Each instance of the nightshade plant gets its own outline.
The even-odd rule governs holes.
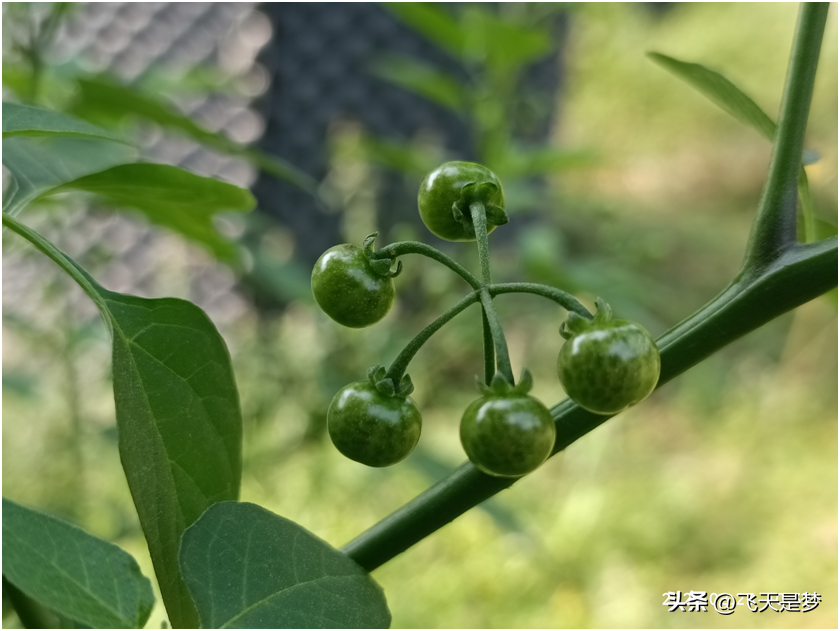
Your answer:
[[[32,201],[56,192],[87,191],[120,207],[127,203],[156,220],[175,222],[172,227],[211,235],[210,216],[220,210],[248,210],[254,203],[247,191],[167,166],[136,162],[136,149],[114,133],[55,112],[7,103],[3,107],[3,160],[14,178],[3,199],[3,225],[46,255],[78,284],[100,310],[113,342],[113,380],[120,455],[172,627],[381,627],[391,622],[384,594],[368,573],[502,489],[543,460],[536,447],[526,454],[502,454],[492,439],[489,446],[474,432],[473,405],[467,410],[465,448],[476,464],[469,462],[339,550],[290,521],[239,499],[242,421],[228,350],[213,324],[198,307],[178,298],[149,299],[115,293],[101,286],[71,258],[17,218]],[[727,79],[703,67],[655,54],[654,59],[689,82],[741,120],[756,127],[774,142],[769,170],[740,272],[717,297],[655,340],[662,360],[657,385],[662,385],[742,335],[837,286],[837,237],[813,242],[807,230],[805,244],[797,240],[797,198],[808,226],[811,201],[802,165],[804,136],[828,4],[807,2],[801,6],[777,125]],[[3,587],[23,623],[29,627],[134,627],[146,624],[154,600],[147,580],[127,553],[60,520],[3,500]],[[548,455],[555,454],[611,417],[586,410],[570,398],[548,410],[553,424],[545,425],[542,405],[527,398],[528,373],[515,385],[492,298],[508,292],[532,292],[554,300],[585,320],[591,315],[567,294],[555,289],[519,283],[492,284],[486,247],[487,219],[503,224],[500,183],[471,180],[460,185],[468,203],[442,208],[465,230],[476,234],[481,263],[481,279],[422,243],[400,242],[366,254],[371,269],[390,275],[391,261],[406,254],[424,254],[448,266],[468,282],[473,291],[422,332],[387,368],[375,367],[358,389],[376,390],[376,396],[408,398],[412,386],[405,373],[410,358],[435,331],[471,304],[481,303],[485,336],[484,394],[477,407],[500,398],[524,402],[539,429],[537,444],[553,431]],[[583,335],[584,323],[571,314],[565,332]],[[231,246],[215,234],[221,252]]]

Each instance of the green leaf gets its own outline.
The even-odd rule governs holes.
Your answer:
[[[2,502],[3,575],[27,596],[48,607],[60,615],[96,628],[142,628],[150,614],[155,600],[149,579],[143,576],[135,559],[117,546],[85,532],[76,526],[46,514],[29,509],[4,498]]]
[[[382,589],[363,569],[348,557],[297,524],[251,503],[224,502],[212,506],[183,536],[180,553],[182,572],[201,616],[202,628],[388,628],[391,618]]]
[[[73,112],[88,119],[113,124],[118,123],[128,116],[137,116],[150,120],[167,129],[176,130],[205,145],[221,152],[243,158],[270,174],[287,181],[314,195],[318,184],[315,179],[284,160],[255,149],[237,144],[222,134],[211,132],[196,124],[188,117],[181,115],[170,106],[148,94],[120,84],[104,77],[92,79],[78,79],[78,99],[72,108]]]
[[[739,121],[755,129],[768,140],[774,142],[776,123],[749,97],[722,75],[699,64],[685,62],[651,51],[647,56],[690,84]],[[798,182],[798,190],[799,206],[803,217],[805,242],[814,242],[814,207],[806,173],[803,165],[800,171]],[[813,152],[806,151],[802,161],[810,164],[815,161]]]
[[[125,142],[120,136],[99,127],[65,114],[40,108],[7,102],[2,103],[2,138],[7,138],[17,136],[39,136],[52,135],[89,138],[95,138]]]
[[[370,68],[372,74],[457,112],[463,111],[464,103],[462,85],[454,78],[428,64],[406,57],[393,55],[374,61]]]
[[[146,539],[167,610],[174,627],[196,626],[199,618],[181,576],[177,558],[181,535],[213,502],[238,498],[241,473],[242,418],[229,353],[221,336],[204,312],[190,302],[172,298],[148,299],[115,293],[101,287],[69,257],[42,236],[5,214],[3,224],[22,236],[66,271],[97,305],[112,334],[114,393],[121,460]]]
[[[465,35],[460,26],[445,9],[441,9],[439,5],[431,3],[409,2],[401,3],[389,2],[384,4],[385,8],[406,24],[431,41],[458,58],[461,56],[465,42]]]
[[[137,155],[136,150],[122,143],[100,139],[65,137],[52,135],[36,137],[15,137],[2,139],[2,163],[10,170],[16,184],[3,197],[3,212],[15,216],[39,196],[61,185],[87,175],[101,171],[117,165],[133,162]]]
[[[463,30],[466,36],[465,52],[467,56],[483,62],[492,73],[499,75],[506,75],[518,68],[544,56],[551,51],[552,44],[549,32],[541,27],[519,25],[500,18],[487,8],[479,3],[468,3],[463,14]]]
[[[776,125],[762,109],[749,97],[722,75],[699,64],[684,62],[656,52],[649,52],[648,57],[691,85],[738,120],[757,130],[763,136],[772,142],[775,135]]]
[[[221,259],[233,259],[236,253],[235,247],[218,233],[212,222],[214,214],[229,211],[244,212],[252,209],[257,204],[249,191],[217,180],[196,175],[177,167],[167,165],[146,163],[135,163],[122,165],[74,180],[53,191],[80,190],[96,194],[109,204],[119,208],[128,208],[142,212],[154,223],[171,229],[206,246]]]

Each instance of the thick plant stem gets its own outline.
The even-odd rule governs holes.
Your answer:
[[[480,291],[474,291],[448,310],[425,328],[419,334],[413,338],[393,362],[387,372],[387,377],[392,379],[395,386],[399,384],[408,365],[418,351],[430,337],[448,322],[472,304],[480,300]]]
[[[827,6],[805,3],[800,10],[767,184],[763,192],[742,271],[728,287],[706,305],[657,339],[662,365],[657,388],[740,337],[786,312],[819,296],[837,285],[837,236],[808,245],[796,244],[795,222],[797,178],[802,158],[803,141]],[[482,473],[468,462],[419,496],[390,515],[346,545],[342,550],[368,571],[373,570],[478,504],[513,484],[517,480],[492,477]],[[567,398],[551,410],[557,432],[553,455],[611,418],[587,412]]]
[[[431,246],[421,242],[411,241],[404,241],[390,244],[378,250],[373,254],[373,258],[393,258],[407,254],[419,254],[437,261],[449,268],[464,279],[473,289],[477,289],[481,286],[481,282],[470,272],[458,263],[442,252]]]
[[[488,286],[489,291],[492,296],[509,293],[529,293],[541,296],[553,301],[569,311],[574,312],[588,319],[592,319],[592,314],[572,296],[566,292],[546,285],[531,283],[519,282],[521,283],[508,283],[492,284]]]
[[[659,387],[731,342],[782,314],[824,293],[837,285],[837,236],[814,244],[795,246],[757,277],[734,283],[710,303],[657,339],[662,361]],[[512,485],[517,479],[493,477],[482,473],[468,461],[451,474],[347,544],[342,550],[368,571],[375,569],[483,501]],[[551,409],[557,432],[553,455],[611,418],[588,412],[567,398]]]
[[[796,243],[796,220],[797,184],[802,162],[805,131],[829,3],[813,3],[805,2],[800,5],[800,12],[796,27],[779,115],[779,119],[766,183],[761,196],[758,213],[753,225],[742,272],[747,275],[756,273],[781,255],[783,251]]]

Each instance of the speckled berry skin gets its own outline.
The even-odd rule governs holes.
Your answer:
[[[660,357],[654,339],[644,328],[637,324],[624,320],[610,320],[599,323],[596,315],[596,321],[588,328],[571,336],[560,351],[557,364],[558,376],[569,397],[586,410],[599,414],[610,415],[615,414],[645,399],[654,389],[658,381],[660,370]]]
[[[414,449],[420,438],[422,423],[421,415],[413,399],[407,396],[389,396],[381,394],[371,382],[355,382],[346,386],[335,395],[328,410],[327,418],[328,432],[336,448],[344,455],[353,460],[372,467],[383,467],[393,465],[407,457]]]
[[[482,165],[469,162],[454,161],[444,163],[426,176],[420,186],[418,194],[418,207],[422,221],[432,233],[443,239],[451,241],[474,241],[476,237],[468,231],[462,223],[456,220],[453,214],[453,204],[459,202],[463,215],[470,216],[469,205],[474,200],[482,201],[486,206],[494,205],[504,209],[505,202],[504,193],[500,182],[494,173]],[[470,184],[476,184],[465,194],[461,189]],[[497,226],[488,221],[488,233],[493,231]],[[481,187],[487,183],[495,185],[490,187]]]
[[[392,278],[376,274],[371,267],[370,262],[361,248],[350,244],[342,244],[329,249],[317,261],[312,273],[311,283],[313,294],[320,308],[331,318],[340,324],[352,328],[361,328],[369,326],[381,320],[390,311],[395,299],[395,286]]]
[[[491,394],[480,398],[471,403],[463,414],[460,431],[462,445],[472,463],[483,472],[497,477],[518,477],[531,472],[540,466],[550,455],[554,445],[556,432],[553,419],[547,408],[535,398],[525,394],[510,393],[501,395]]]

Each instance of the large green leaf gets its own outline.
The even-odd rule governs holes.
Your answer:
[[[220,212],[233,211],[241,212],[251,210],[256,202],[249,191],[217,180],[196,175],[177,167],[167,165],[146,163],[135,163],[122,165],[69,182],[54,191],[79,190],[95,193],[108,203],[117,207],[138,210],[145,214],[151,221],[174,230],[184,236],[207,246],[220,258],[229,259],[234,257],[236,251],[233,245],[219,234],[212,223],[213,215]]]
[[[748,96],[724,76],[700,64],[681,61],[656,52],[649,52],[648,57],[691,85],[724,110],[743,123],[755,129],[770,142],[774,141],[776,130],[776,123]],[[815,238],[814,217],[815,212],[804,165],[800,171],[798,182],[798,195],[800,208],[803,218],[805,237],[805,242],[813,242]],[[807,155],[802,158],[804,163],[808,164],[815,161],[812,155]]]
[[[255,149],[237,144],[222,134],[212,132],[198,125],[189,118],[180,114],[167,104],[148,94],[116,82],[105,77],[91,79],[79,79],[77,100],[72,109],[74,113],[87,119],[113,123],[121,121],[127,116],[138,116],[152,121],[168,129],[179,131],[199,142],[224,153],[245,159],[272,175],[287,181],[312,194],[316,193],[317,181],[284,160]]]
[[[124,142],[122,138],[118,135],[82,120],[55,111],[7,102],[2,102],[2,135],[3,139],[15,136],[35,136],[54,135],[76,137],[105,139]]]
[[[135,149],[120,142],[99,139],[49,135],[47,136],[29,137],[21,136],[2,139],[2,162],[9,170],[14,178],[14,186],[3,196],[3,212],[14,216],[38,197],[61,185],[87,175],[136,160],[137,154]]]
[[[382,589],[363,569],[348,557],[297,524],[253,504],[225,502],[214,505],[184,533],[180,553],[182,572],[199,611],[203,628],[388,628],[391,618]]]
[[[87,533],[76,526],[46,514],[29,509],[4,498],[2,502],[3,576],[26,595],[60,615],[96,628],[138,628],[144,625],[150,614],[155,600],[150,581],[142,575],[135,559],[115,545]]]
[[[372,74],[455,111],[460,112],[464,106],[464,102],[462,86],[456,79],[441,71],[425,63],[404,56],[387,56],[372,62],[370,70]]]
[[[148,299],[114,293],[101,287],[71,259],[43,237],[6,214],[2,223],[31,242],[76,280],[100,310],[112,334],[114,393],[121,460],[152,558],[162,594],[173,626],[189,627],[198,625],[198,616],[181,577],[177,557],[181,534],[212,502],[237,499],[241,475],[242,422],[237,390],[226,345],[208,316],[191,302],[172,298]]]

